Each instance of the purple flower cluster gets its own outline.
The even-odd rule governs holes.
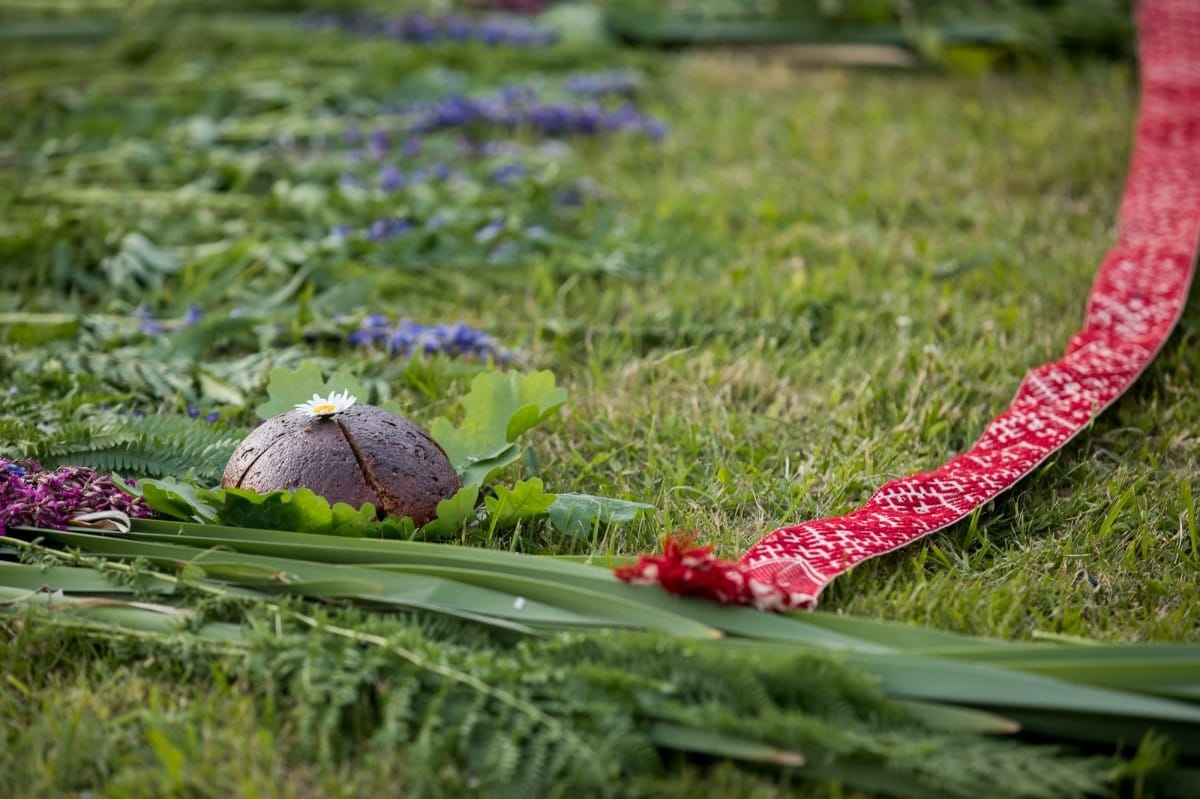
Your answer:
[[[431,233],[446,226],[445,215],[435,214],[422,225],[407,218],[379,218],[363,229],[352,229],[348,224],[340,224],[333,227],[330,232],[331,239],[345,241],[353,239],[381,243],[390,241],[422,229]],[[514,238],[535,242],[542,242],[550,238],[550,232],[544,226],[535,224],[522,229],[511,229],[503,219],[493,219],[478,227],[471,236],[476,243],[485,245],[503,238]],[[563,202],[576,202],[573,198],[564,196]]]
[[[366,235],[369,240],[376,242],[387,241],[412,230],[415,226],[413,222],[404,218],[389,218],[375,220],[367,230]]]
[[[453,356],[470,355],[483,359],[492,358],[498,361],[508,361],[512,354],[502,347],[491,336],[464,323],[442,324],[426,326],[404,318],[393,324],[384,314],[371,314],[364,319],[360,327],[349,336],[349,341],[352,345],[386,347],[389,353],[404,355],[441,353]]]
[[[555,44],[558,40],[557,33],[551,29],[516,20],[494,19],[473,20],[459,15],[433,16],[417,13],[412,13],[397,17],[385,17],[369,14],[349,14],[321,13],[309,15],[305,21],[309,27],[321,30],[341,31],[369,38],[387,38],[397,42],[428,45],[447,43],[479,43],[490,46],[527,47],[543,47]]]
[[[476,97],[450,95],[417,108],[412,130],[421,134],[444,130],[474,127],[493,127],[508,131],[527,131],[546,136],[584,136],[619,131],[642,133],[657,141],[665,137],[667,128],[665,124],[646,115],[631,101],[611,109],[594,100],[579,102],[540,102],[535,93],[519,87],[511,87],[497,93]]]
[[[186,412],[188,417],[192,419],[196,419],[201,418],[201,411],[196,405],[188,404]],[[219,411],[213,410],[203,416],[204,420],[210,424],[215,424],[220,418]]]
[[[482,179],[497,185],[516,185],[536,172],[536,163],[561,160],[570,150],[564,139],[620,131],[640,133],[657,140],[666,136],[666,125],[642,113],[633,99],[638,87],[638,74],[631,70],[573,73],[559,89],[538,82],[509,84],[484,95],[454,94],[391,108],[388,125],[366,129],[353,122],[344,130],[345,156],[350,167],[338,180],[344,189],[375,187],[389,195],[419,185],[466,179],[477,172],[470,162],[482,158]],[[539,135],[543,140],[535,146],[510,138],[491,139],[481,138],[484,133]],[[607,95],[626,98],[620,105],[602,101]],[[459,131],[454,139],[437,134]],[[374,164],[374,174],[362,167]]]
[[[174,330],[182,329],[197,323],[204,316],[204,312],[193,304],[189,306],[183,317],[177,320],[163,320],[155,316],[148,303],[142,302],[134,312],[134,317],[140,321],[140,328],[143,333],[155,335]]]
[[[9,526],[29,526],[64,530],[70,520],[86,513],[111,510],[121,511],[132,517],[150,516],[150,509],[140,497],[133,497],[114,485],[109,476],[100,475],[92,468],[66,465],[53,471],[42,471],[40,464],[34,461],[18,462],[0,457],[0,535],[4,534]]]
[[[409,173],[403,172],[393,164],[386,164],[379,170],[378,181],[381,190],[390,193],[403,189],[410,185],[434,182],[440,182],[450,179],[454,174],[454,169],[447,163],[438,163],[428,169],[419,168]],[[343,177],[343,183],[357,183],[357,179],[351,175]]]

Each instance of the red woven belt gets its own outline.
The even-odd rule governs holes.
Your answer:
[[[669,591],[775,610],[813,606],[819,593],[839,574],[865,560],[897,549],[957,522],[1014,485],[1074,437],[1129,388],[1162,348],[1183,310],[1194,269],[1200,225],[1200,3],[1193,0],[1143,0],[1137,4],[1141,102],[1132,161],[1120,209],[1118,242],[1102,262],[1090,295],[1083,328],[1071,338],[1062,359],[1035,368],[1025,376],[1010,407],[991,422],[971,449],[930,472],[918,473],[884,484],[861,508],[841,517],[821,519],[779,529],[763,537],[737,562],[719,561],[705,548],[689,549],[687,543],[668,539],[662,555],[642,557],[636,564],[616,570],[619,578],[630,582],[659,584]]]

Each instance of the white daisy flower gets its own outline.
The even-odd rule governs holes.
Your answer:
[[[340,393],[334,391],[327,397],[322,397],[315,392],[311,400],[295,405],[295,409],[307,413],[314,418],[325,419],[348,409],[356,403],[356,398],[346,390]]]

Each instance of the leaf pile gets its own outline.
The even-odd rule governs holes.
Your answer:
[[[654,588],[620,584],[608,570],[561,560],[447,545],[324,536],[180,522],[136,520],[126,536],[16,528],[9,543],[25,562],[0,564],[1,609],[18,625],[26,619],[88,631],[106,641],[133,635],[164,655],[201,650],[237,654],[244,678],[284,697],[303,695],[295,713],[319,757],[343,759],[400,748],[428,769],[426,779],[458,779],[499,792],[587,791],[620,796],[619,779],[654,773],[664,765],[653,750],[663,748],[757,762],[812,779],[832,779],[857,788],[907,795],[971,797],[1003,785],[1006,796],[1089,796],[1126,774],[1147,780],[1160,771],[1180,786],[1195,786],[1195,771],[1169,768],[1171,751],[1188,760],[1200,759],[1199,648],[1006,643],[821,614],[784,617],[667,596]],[[993,737],[1019,731],[1072,743],[1100,759]],[[435,641],[421,631],[437,618],[458,620]]]

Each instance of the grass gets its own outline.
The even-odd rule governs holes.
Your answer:
[[[517,349],[523,366],[550,369],[569,390],[568,411],[534,437],[538,471],[549,487],[651,502],[654,514],[585,543],[558,541],[547,529],[524,530],[516,546],[538,553],[651,552],[664,532],[690,529],[729,558],[778,525],[851,511],[885,480],[933,467],[968,446],[1010,398],[1026,368],[1056,357],[1078,324],[1094,270],[1112,242],[1136,105],[1135,77],[1129,65],[1089,63],[983,76],[794,68],[744,52],[683,52],[666,56],[607,51],[424,51],[292,32],[180,26],[160,49],[133,35],[102,47],[11,48],[0,59],[6,118],[0,125],[0,188],[7,313],[65,311],[122,316],[145,298],[166,316],[197,300],[218,315],[275,290],[281,301],[258,308],[264,318],[295,331],[365,307],[423,321],[464,318]],[[1036,474],[969,520],[839,578],[822,598],[821,609],[1009,639],[1061,634],[1115,641],[1200,642],[1200,588],[1194,477],[1200,470],[1195,349],[1199,319],[1194,302],[1162,354],[1129,394]],[[626,135],[576,142],[558,169],[599,186],[596,200],[560,223],[572,246],[530,253],[513,267],[486,269],[465,249],[469,269],[402,270],[285,246],[365,209],[306,205],[278,185],[295,165],[253,147],[221,164],[181,144],[186,120],[202,115],[277,131],[319,120],[316,109],[378,99],[431,78],[430,64],[462,70],[469,80],[628,63],[645,71],[643,105],[671,126],[664,143]],[[98,644],[70,633],[8,625],[0,642],[0,716],[10,747],[0,754],[0,793],[11,796],[355,796],[416,790],[405,759],[369,749],[345,758],[315,755],[293,708],[273,707],[263,686],[225,676],[229,665],[216,656],[185,666],[137,648]],[[422,423],[446,412],[465,391],[474,368],[439,357],[407,364],[317,346],[316,352],[350,362]],[[765,772],[680,760],[653,783],[626,786],[652,795],[850,796],[835,784],[798,785]],[[70,396],[73,340],[51,337],[46,352],[11,333],[0,357],[0,379],[50,403]],[[126,232],[137,229],[163,245],[217,247],[163,279],[119,284],[100,269]],[[125,383],[111,390],[113,401],[148,408],[179,407],[179,396]],[[254,338],[200,345],[206,363],[247,356]],[[262,362],[294,361],[312,350],[300,334]],[[443,775],[438,792],[470,792],[458,775]],[[263,388],[258,372],[245,375],[249,408]],[[285,291],[301,264],[311,269],[303,287]],[[237,406],[219,406],[230,422],[249,418]],[[202,199],[175,191],[189,182]]]

